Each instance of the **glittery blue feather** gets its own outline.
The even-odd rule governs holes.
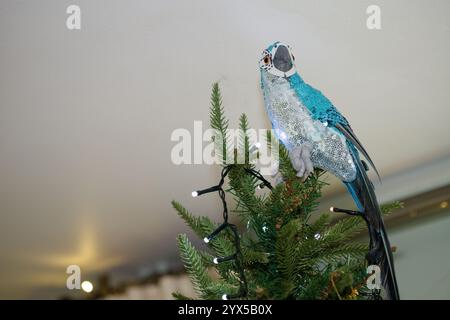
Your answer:
[[[348,127],[348,121],[339,112],[330,101],[330,100],[323,95],[320,91],[305,83],[298,73],[296,73],[289,78],[289,82],[291,86],[295,91],[298,97],[311,113],[313,118],[327,124],[327,125],[334,126],[337,122]]]

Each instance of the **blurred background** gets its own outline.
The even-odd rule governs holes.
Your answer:
[[[192,290],[178,257],[175,236],[185,231],[195,240],[169,204],[172,199],[178,200],[194,213],[220,219],[220,202],[214,195],[193,199],[190,191],[216,183],[220,168],[209,165],[175,165],[171,160],[171,133],[179,127],[193,132],[194,120],[203,121],[203,129],[209,125],[209,100],[211,84],[219,80],[230,125],[235,128],[240,113],[246,112],[254,129],[269,128],[260,91],[258,61],[262,50],[277,39],[290,44],[296,57],[297,67],[304,80],[322,91],[348,119],[380,171],[384,183],[375,185],[380,202],[403,200],[406,207],[389,216],[387,223],[392,245],[397,247],[395,258],[401,296],[405,299],[450,299],[450,108],[450,45],[449,2],[444,0],[418,1],[313,0],[188,1],[48,0],[34,1],[4,0],[0,3],[0,299],[113,298],[168,299],[175,289],[191,296]],[[331,205],[351,205],[340,182],[328,176],[328,183],[319,212]],[[80,265],[82,280],[91,281],[93,293],[66,289],[66,267]],[[81,30],[68,30],[66,8],[77,4],[81,10]],[[367,7],[374,4],[381,8],[381,30],[367,29]]]

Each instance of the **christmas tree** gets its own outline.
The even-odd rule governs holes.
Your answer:
[[[195,248],[184,233],[177,237],[180,256],[200,299],[362,299],[371,297],[366,286],[366,256],[368,245],[353,238],[365,228],[365,221],[358,216],[338,217],[316,212],[322,189],[326,184],[323,180],[324,171],[317,169],[304,181],[296,176],[296,172],[291,164],[288,152],[281,143],[274,144],[269,130],[267,134],[268,148],[278,148],[279,170],[283,180],[273,187],[255,168],[250,159],[256,148],[251,148],[248,119],[244,113],[239,119],[240,135],[239,145],[244,154],[244,161],[227,164],[225,160],[230,148],[230,141],[227,135],[228,121],[225,117],[219,85],[215,83],[212,90],[210,116],[211,126],[222,139],[216,139],[216,153],[223,161],[223,168],[219,185],[193,193],[193,197],[210,192],[218,192],[224,206],[223,223],[217,223],[207,217],[193,215],[178,202],[173,201],[172,205],[183,220],[205,243],[204,251]],[[234,213],[243,230],[238,230],[236,226],[228,221],[227,194],[237,202]],[[393,203],[382,207],[383,213],[388,213],[401,205]],[[190,299],[179,293],[173,293],[176,299]],[[261,194],[255,190],[266,186],[267,192]],[[227,189],[222,188],[227,177],[228,181]],[[234,161],[237,157],[237,150],[233,150]],[[211,270],[215,270],[216,276],[211,276]]]

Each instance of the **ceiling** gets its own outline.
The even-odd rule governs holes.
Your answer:
[[[178,128],[193,130],[194,120],[201,120],[207,129],[211,82],[220,81],[226,113],[234,127],[240,114],[245,111],[253,128],[269,128],[259,87],[258,60],[262,49],[275,40],[287,41],[293,49],[299,71],[303,78],[330,98],[351,123],[384,178],[416,168],[450,155],[450,118],[449,21],[450,1],[380,1],[382,30],[368,30],[366,9],[373,1],[358,0],[332,1],[182,1],[76,1],[81,9],[81,30],[69,31],[65,25],[67,8],[73,1],[6,1],[0,4],[0,297],[55,297],[65,290],[65,268],[72,263],[80,265],[85,278],[107,269],[124,274],[142,274],[157,262],[176,260],[175,235],[187,231],[170,206],[170,201],[177,198],[195,213],[219,218],[219,202],[213,195],[193,200],[189,193],[198,187],[209,186],[217,180],[218,167],[206,165],[174,165],[171,160],[171,133]],[[332,184],[327,193],[340,192],[339,184]]]

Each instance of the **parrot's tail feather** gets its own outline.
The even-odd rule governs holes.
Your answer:
[[[400,299],[398,287],[395,273],[393,260],[391,247],[383,224],[380,234],[383,246],[383,251],[384,255],[383,255],[379,264],[383,276],[381,283],[386,288],[387,296],[392,300],[398,300]]]
[[[399,295],[397,282],[394,267],[391,247],[385,229],[381,212],[375,194],[373,186],[367,175],[366,171],[358,154],[354,147],[350,146],[357,169],[356,180],[346,183],[348,189],[356,203],[360,211],[362,212],[368,226],[370,238],[369,252],[367,256],[368,263],[371,265],[379,265],[381,273],[381,284],[385,290],[387,298],[393,300],[399,300]]]

